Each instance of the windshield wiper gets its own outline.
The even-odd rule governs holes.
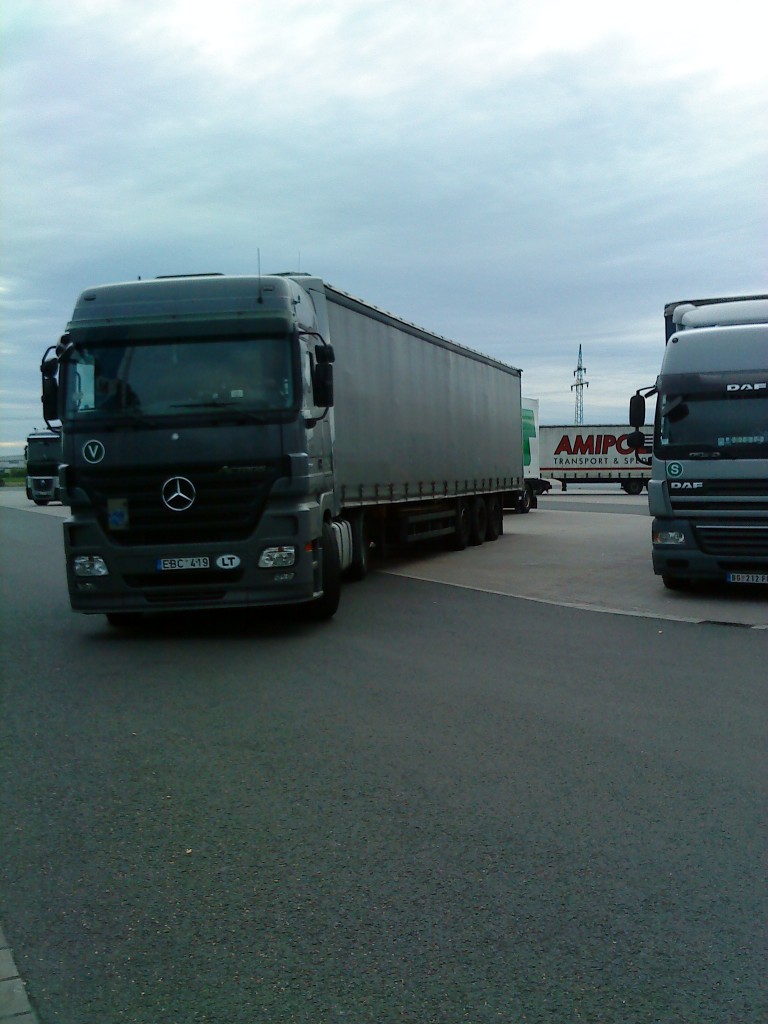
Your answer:
[[[209,400],[201,402],[175,403],[170,408],[178,409],[203,410],[221,410],[234,420],[238,420],[263,425],[269,422],[268,414],[257,413],[243,407],[241,402],[233,401]]]

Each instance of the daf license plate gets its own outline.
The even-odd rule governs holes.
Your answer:
[[[192,557],[168,558],[157,559],[156,566],[158,571],[179,570],[193,570],[206,569],[210,568],[210,560],[208,556],[196,556]]]
[[[730,573],[726,576],[729,583],[746,584],[768,584],[768,573]]]

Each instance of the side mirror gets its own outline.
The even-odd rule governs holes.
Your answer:
[[[313,380],[313,401],[316,406],[328,408],[333,406],[334,402],[333,371],[333,367],[330,362],[321,362],[316,365],[314,369]]]
[[[333,368],[332,364],[335,360],[335,354],[332,346],[328,344],[315,345],[315,357],[316,363],[313,375],[313,401],[317,407],[331,408],[334,403]]]
[[[626,442],[628,447],[636,452],[645,449],[645,436],[641,430],[637,429],[627,435]]]
[[[646,408],[645,397],[638,392],[630,398],[629,415],[629,424],[635,428],[636,433],[640,433],[639,428],[645,424]],[[629,439],[627,443],[632,443]]]
[[[58,384],[55,378],[50,376],[43,376],[42,383],[42,394],[41,398],[43,409],[43,415],[46,422],[58,419]]]

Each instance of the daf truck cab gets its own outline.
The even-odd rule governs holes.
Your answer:
[[[646,396],[658,395],[653,433],[652,472],[648,488],[652,526],[653,568],[669,589],[679,589],[703,580],[735,584],[768,584],[768,295],[675,301],[665,307],[666,343],[660,373],[654,386],[638,390],[630,403],[630,422],[636,432],[631,436],[636,447],[642,444]]]

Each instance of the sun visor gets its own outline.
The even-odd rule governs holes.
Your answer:
[[[70,323],[68,330],[71,342],[97,343],[146,341],[153,339],[179,338],[189,340],[206,338],[217,339],[252,336],[263,337],[287,336],[293,328],[293,320],[289,313],[277,313],[273,310],[260,315],[224,316],[206,314],[204,318],[192,315],[169,318],[162,317],[149,321],[143,318],[139,320],[128,319],[115,322],[102,322]]]

